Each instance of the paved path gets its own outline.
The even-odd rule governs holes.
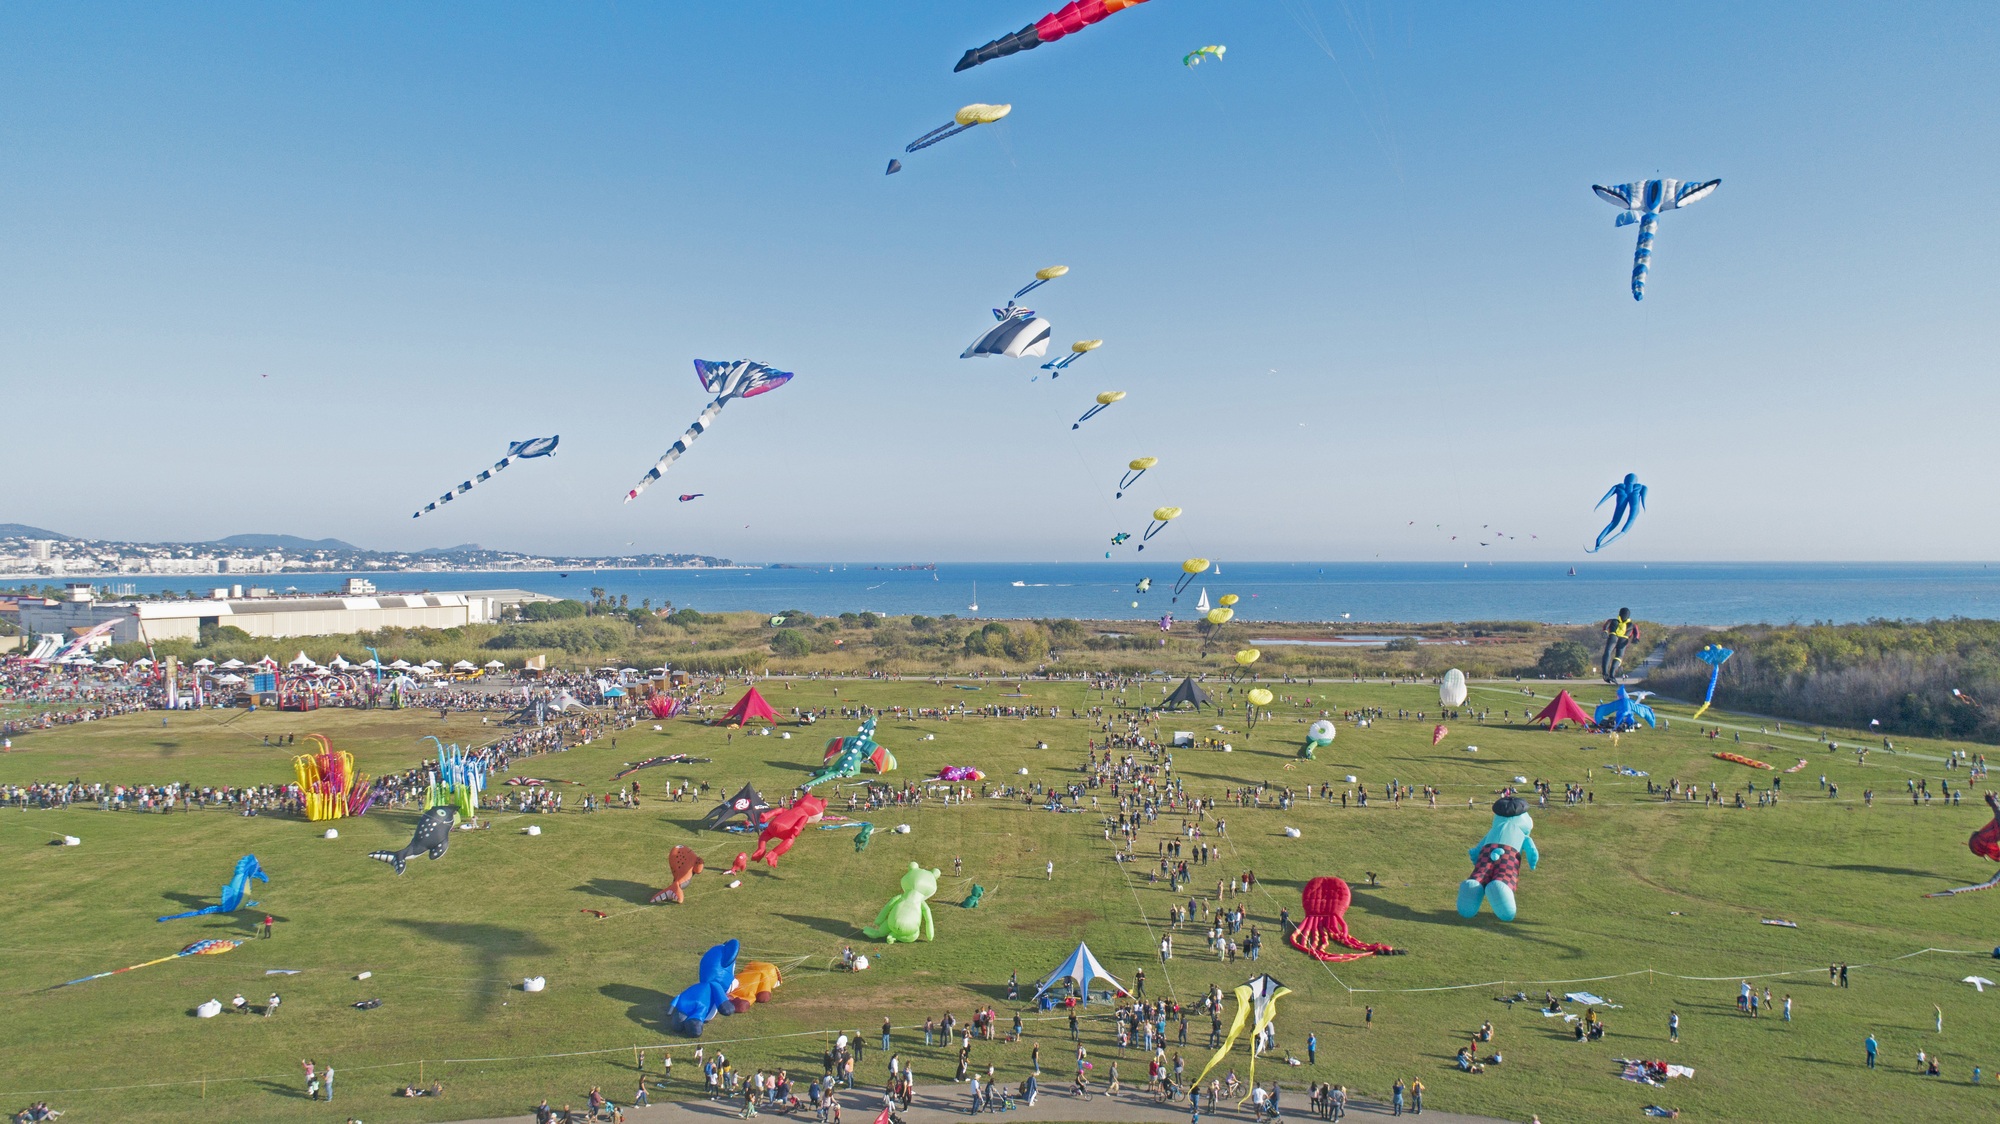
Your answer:
[[[1157,1106],[1150,1098],[1098,1095],[1082,1101],[1062,1093],[1042,1092],[1033,1108],[1019,1108],[1001,1118],[1010,1121],[1034,1121],[1038,1124],[1162,1124],[1187,1120],[1186,1106]],[[624,1109],[628,1124],[714,1124],[739,1118],[738,1105],[707,1101],[692,1101]],[[907,1124],[959,1124],[969,1118],[964,1109],[967,1099],[957,1086],[949,1086],[950,1092],[920,1089],[911,1110],[897,1114]],[[841,1094],[845,1124],[871,1124],[880,1109],[879,1094],[857,1092]],[[1422,1115],[1429,1124],[1506,1124],[1494,1118],[1426,1110]],[[1309,1098],[1302,1092],[1286,1091],[1282,1103],[1291,1121],[1312,1121]],[[1350,1099],[1348,1116],[1370,1119],[1392,1115],[1386,1104]],[[1204,1114],[1204,1120],[1250,1121],[1251,1112],[1226,1105],[1219,1114]],[[460,1124],[533,1124],[532,1116],[466,1121]],[[807,1111],[789,1118],[763,1112],[757,1119],[768,1122],[791,1120],[809,1124],[813,1117]]]

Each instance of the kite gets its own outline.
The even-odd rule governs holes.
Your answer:
[[[1454,668],[1447,671],[1441,679],[1439,690],[1441,707],[1452,708],[1461,706],[1467,701],[1468,691],[1465,673],[1458,669]]]
[[[1711,666],[1711,673],[1703,703],[1691,717],[1698,720],[1704,711],[1711,705],[1722,665],[1734,654],[1733,650],[1725,648],[1716,643],[1704,646],[1697,654],[1697,658]]]
[[[1166,632],[1170,631],[1174,622],[1171,611],[1161,617],[1158,622],[1158,627],[1159,631]]]
[[[1604,681],[1608,683],[1616,682],[1626,646],[1640,637],[1639,625],[1630,618],[1630,609],[1621,607],[1616,617],[1606,620],[1599,628],[1605,636],[1605,646],[1601,662]]]
[[[906,146],[905,153],[914,153],[979,125],[996,122],[1011,113],[1011,104],[992,105],[981,103],[974,103],[962,107],[955,113],[952,121],[928,132]]]
[[[65,987],[166,962],[176,958],[189,956],[223,954],[236,948],[243,942],[232,939],[206,939],[192,943],[174,954],[123,968],[75,979],[55,986]]]
[[[1050,267],[1046,267],[1036,272],[1032,281],[1015,292],[1012,299],[1016,300],[1044,284],[1068,274],[1070,268],[1065,265],[1056,265]]]
[[[1218,61],[1222,61],[1227,49],[1225,45],[1208,45],[1200,48],[1184,56],[1183,62],[1186,67],[1196,67],[1203,61],[1204,56],[1211,57]]]
[[[319,746],[319,752],[294,757],[294,766],[307,818],[311,823],[364,814],[372,802],[373,794],[366,777],[355,770],[352,755],[344,751],[334,751],[323,734],[307,734],[308,740]]]
[[[1084,413],[1072,427],[1073,430],[1080,428],[1082,423],[1091,419],[1110,405],[1122,400],[1126,397],[1126,391],[1106,391],[1097,395],[1095,399],[1095,405]],[[1144,537],[1150,538],[1150,533]],[[1178,513],[1178,509],[1171,509]]]
[[[1148,577],[1141,579],[1135,586],[1135,592],[1139,594],[1145,594],[1150,592],[1152,579]]]
[[[1233,658],[1239,666],[1247,667],[1255,663],[1261,656],[1259,649],[1248,648],[1236,652]]]
[[[968,766],[944,766],[938,771],[937,780],[949,783],[960,783],[985,780],[985,774],[977,768]]]
[[[1635,474],[1628,473],[1622,482],[1613,485],[1593,509],[1601,508],[1604,502],[1615,499],[1614,511],[1608,525],[1598,533],[1593,547],[1587,549],[1587,553],[1595,553],[1630,530],[1638,514],[1644,507],[1647,488],[1638,482]]]
[[[160,917],[155,920],[162,922],[204,915],[229,914],[241,909],[256,906],[257,902],[243,900],[252,880],[268,883],[268,878],[258,862],[256,855],[244,855],[236,864],[231,881],[221,888],[219,904],[181,913]]]
[[[1158,458],[1147,456],[1133,459],[1128,464],[1128,470],[1121,479],[1115,498],[1122,498],[1123,491],[1132,487],[1145,472],[1158,464]]]
[[[826,804],[823,799],[807,794],[798,797],[790,807],[764,817],[765,827],[759,837],[757,849],[749,856],[752,861],[762,860],[774,869],[780,857],[789,851],[806,826],[819,822],[825,812]]]
[[[631,764],[614,775],[613,780],[621,780],[641,770],[662,765],[675,764],[710,763],[712,759],[695,757],[682,753],[676,753],[651,758]],[[670,714],[661,714],[655,711],[654,717],[670,717]],[[655,698],[654,702],[661,701]]]
[[[446,853],[453,821],[458,809],[450,804],[441,804],[426,809],[420,817],[409,844],[397,851],[378,851],[369,853],[368,857],[390,863],[398,875],[404,873],[406,861],[423,851],[433,860],[440,858]]]
[[[1178,597],[1193,580],[1195,576],[1207,571],[1211,565],[1210,560],[1203,558],[1188,558],[1182,565],[1182,575],[1176,582],[1174,590],[1174,598],[1176,602]],[[1159,509],[1164,512],[1170,510],[1177,514],[1179,509]]]
[[[1771,770],[1775,767],[1765,762],[1732,752],[1718,752],[1711,755],[1717,759],[1728,761],[1763,770]]]
[[[544,438],[535,438],[510,443],[506,455],[490,468],[463,482],[423,508],[413,513],[412,519],[436,510],[441,506],[470,491],[473,487],[484,483],[516,461],[553,455],[560,439],[558,435]]]
[[[1432,738],[1431,745],[1434,747],[1440,743],[1449,733],[1448,727],[1443,724],[1437,724],[1432,731]]]
[[[671,1028],[693,1037],[700,1037],[707,1023],[719,1015],[734,1014],[735,1008],[728,993],[735,981],[739,941],[732,939],[706,951],[699,960],[698,982],[673,997],[665,1013]]]
[[[884,175],[892,175],[902,170],[902,165],[900,161],[892,158],[889,162]]]
[[[652,717],[662,719],[674,717],[685,709],[685,705],[677,698],[669,696],[656,696],[647,700],[647,707]]]
[[[780,968],[773,964],[756,961],[744,961],[737,966],[734,982],[728,992],[735,1013],[745,1013],[754,1003],[767,1003],[772,1001],[774,992],[782,983]]]
[[[1719,179],[1696,183],[1689,183],[1671,179],[1656,179],[1607,187],[1593,184],[1593,192],[1622,211],[1615,224],[1620,227],[1637,223],[1640,227],[1633,268],[1631,286],[1635,301],[1643,300],[1643,293],[1659,217],[1662,212],[1687,206],[1712,193],[1721,184]]]
[[[1975,831],[1968,839],[1968,848],[1975,855],[1994,861],[2000,861],[2000,798],[1989,792],[1986,796],[1986,802],[1993,815],[1993,820]],[[2000,873],[1996,873],[1993,877],[1983,883],[1941,891],[1925,895],[1932,898],[1957,895],[1963,893],[1989,889],[2000,885]]]
[[[1141,545],[1137,548],[1143,552],[1145,542],[1164,530],[1169,523],[1182,514],[1182,507],[1164,506],[1155,509],[1152,514],[1152,519],[1141,536]],[[1105,396],[1100,394],[1098,401],[1102,402]],[[1118,392],[1118,397],[1123,398],[1122,392]]]
[[[1319,876],[1308,881],[1302,890],[1303,912],[1301,919],[1286,936],[1289,944],[1298,950],[1322,962],[1342,962],[1360,959],[1374,954],[1399,955],[1404,951],[1388,945],[1363,942],[1352,936],[1345,924],[1344,915],[1352,901],[1351,889],[1345,881],[1335,876]],[[1335,944],[1354,951],[1344,953],[1328,952],[1328,944]]]
[[[872,716],[862,723],[855,735],[832,738],[826,747],[822,766],[799,785],[800,789],[807,789],[829,780],[845,779],[858,775],[863,764],[869,764],[878,775],[897,768],[897,763],[892,753],[872,740],[877,720]]]
[[[1198,1087],[1209,1071],[1228,1055],[1244,1028],[1246,1021],[1251,1023],[1251,1048],[1247,1089],[1255,1088],[1254,1069],[1259,1043],[1275,1018],[1276,1000],[1291,993],[1289,988],[1268,975],[1260,975],[1234,988],[1237,1006],[1231,1026],[1221,1045],[1195,1080],[1194,1085]],[[1245,1101],[1250,1100],[1250,1094],[1246,1092]]]
[[[927,900],[936,893],[940,869],[925,870],[913,860],[901,880],[902,892],[890,899],[879,912],[873,924],[862,928],[863,933],[871,939],[884,939],[892,944],[898,942],[913,943],[919,939],[934,940],[934,920]]]
[[[1051,379],[1059,377],[1061,371],[1065,370],[1084,355],[1102,346],[1103,340],[1086,340],[1074,342],[1071,346],[1070,353],[1058,360],[1053,360],[1042,365],[1041,369],[1055,372]]]
[[[1121,532],[1111,536],[1111,545],[1116,546],[1121,545],[1132,537],[1130,533],[1126,532]]]
[[[668,861],[671,878],[669,886],[653,894],[649,900],[653,905],[669,901],[685,904],[685,889],[694,876],[704,871],[705,863],[690,847],[676,844],[670,851]]]
[[[1257,721],[1257,708],[1268,706],[1275,698],[1274,693],[1265,688],[1257,687],[1246,692],[1246,721],[1250,729],[1254,729]]]
[[[1976,699],[1956,688],[1951,688],[1950,693],[1954,701],[1963,704],[1975,707],[1980,705]]]
[[[1332,722],[1325,720],[1317,720],[1308,727],[1306,742],[1299,752],[1300,759],[1315,759],[1316,750],[1332,744],[1336,736],[1336,727]]]
[[[1493,804],[1494,819],[1487,835],[1470,849],[1469,855],[1474,865],[1471,874],[1459,886],[1456,909],[1463,918],[1475,917],[1483,901],[1490,905],[1496,918],[1502,921],[1513,921],[1517,915],[1515,895],[1521,861],[1525,858],[1531,871],[1538,865],[1539,854],[1531,835],[1534,825],[1526,800],[1510,793]]]
[[[1016,32],[967,51],[953,69],[958,72],[1057,40],[1102,20],[1112,14],[1147,1],[1145,0],[1075,0]]]
[[[1594,713],[1595,724],[1602,729],[1617,731],[1633,729],[1643,720],[1649,728],[1657,725],[1654,713],[1650,707],[1628,695],[1626,687],[1620,684],[1614,699],[1597,707]]]
[[[439,746],[438,769],[425,794],[423,807],[426,811],[439,806],[450,805],[469,824],[476,819],[480,795],[486,783],[487,763],[483,758],[469,758],[455,745],[447,746],[434,736],[425,736]]]
[[[854,849],[857,854],[866,850],[872,838],[874,824],[870,822],[863,822],[859,825],[860,829],[854,840]]]
[[[680,494],[677,501],[681,503],[686,503],[698,498],[701,498],[706,494],[702,493],[694,493],[690,494]]]
[[[635,499],[664,473],[710,425],[730,399],[754,397],[780,388],[794,377],[792,373],[777,370],[761,363],[748,360],[722,361],[695,360],[694,365],[703,389],[716,396],[685,432],[626,495],[625,502]]]
[[[1015,306],[1010,302],[1006,308],[992,310],[999,323],[979,338],[961,354],[961,358],[988,357],[1018,358],[1023,356],[1040,357],[1046,353],[1052,330],[1048,321],[1036,315],[1034,310]]]
[[[961,908],[972,909],[978,908],[986,891],[984,887],[978,884],[974,884],[966,899],[959,903]]]
[[[720,804],[704,817],[701,827],[712,830],[719,828],[736,816],[742,815],[748,824],[753,825],[761,822],[763,814],[771,807],[751,784],[746,783],[734,796]]]

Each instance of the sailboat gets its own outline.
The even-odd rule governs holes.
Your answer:
[[[1205,614],[1210,611],[1210,605],[1206,593],[1205,587],[1202,587],[1196,607],[1198,612]]]
[[[973,595],[971,604],[968,607],[970,611],[976,612],[979,608],[977,600],[977,585],[975,580],[973,586]]]

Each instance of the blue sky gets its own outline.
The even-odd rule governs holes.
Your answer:
[[[2000,552],[1985,493],[1997,469],[1993,329],[2000,9],[1987,4],[1683,4],[1665,8],[1346,0],[1156,0],[1039,50],[954,75],[959,53],[1039,17],[1044,0],[969,3],[11,5],[0,9],[0,368],[12,484],[3,518],[91,536],[187,539],[272,530],[395,548],[462,543],[551,551],[690,550],[750,559],[1092,559],[1156,503],[1184,507],[1170,550],[1262,559],[1571,559],[1596,533],[1590,504],[1628,470],[1652,488],[1649,510],[1616,552],[1635,559],[1986,559]],[[1073,272],[1034,295],[1059,342],[1102,337],[1107,344],[1053,384],[1029,362],[956,358],[1035,268],[1059,262]],[[663,483],[629,506],[621,495],[705,404],[689,360],[743,356],[798,372],[782,391],[733,405]],[[1627,292],[1634,233],[1588,187],[1657,175],[1725,182],[1698,206],[1664,217],[1646,302]],[[420,522],[407,514],[520,439],[555,431],[563,446]],[[1013,115],[881,169],[903,145],[970,101],[1011,102]],[[1110,498],[1124,460],[1162,459],[1133,495]],[[1130,397],[1074,433],[1069,424],[1106,388]],[[1184,69],[1182,53],[1226,43],[1227,60]]]

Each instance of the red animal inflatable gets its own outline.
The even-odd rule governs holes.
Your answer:
[[[1302,890],[1304,916],[1288,935],[1288,941],[1295,948],[1321,961],[1336,962],[1350,961],[1376,954],[1399,955],[1404,951],[1386,945],[1359,941],[1350,934],[1344,922],[1344,915],[1352,900],[1351,889],[1342,879],[1331,875],[1312,878]],[[1345,954],[1326,951],[1330,943],[1354,950]]]
[[[823,799],[810,795],[801,795],[790,807],[767,814],[764,829],[760,834],[757,849],[750,857],[751,861],[763,860],[771,867],[776,867],[779,857],[789,851],[804,828],[822,819],[826,805]]]

